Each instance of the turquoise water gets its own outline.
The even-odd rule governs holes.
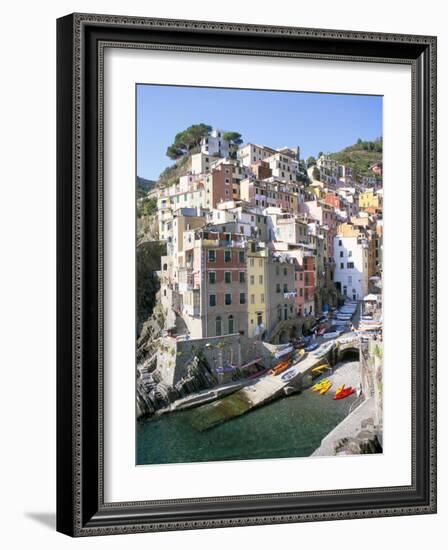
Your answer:
[[[247,459],[301,457],[308,456],[319,446],[322,439],[347,415],[354,396],[338,401],[332,399],[332,393],[322,396],[307,389],[305,392],[280,399],[270,404],[224,423],[207,431],[199,432],[192,425],[197,409],[165,415],[137,424],[137,464],[155,464]]]

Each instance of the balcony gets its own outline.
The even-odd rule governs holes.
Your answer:
[[[238,241],[232,240],[228,241],[224,240],[220,240],[218,241],[217,242],[219,247],[229,248],[244,248],[246,244],[245,240]]]

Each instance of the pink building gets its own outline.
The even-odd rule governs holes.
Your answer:
[[[315,274],[315,260],[314,256],[304,256],[302,264],[296,264],[295,279],[296,301],[296,313],[301,316],[314,314]]]

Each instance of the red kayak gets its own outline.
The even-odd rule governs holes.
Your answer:
[[[340,391],[333,397],[333,400],[337,400],[345,398],[352,394],[356,392],[355,388],[348,386],[350,387],[345,387]]]

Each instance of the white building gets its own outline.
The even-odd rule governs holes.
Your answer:
[[[193,174],[202,174],[209,171],[211,162],[210,155],[200,152],[195,154],[191,155],[190,160],[190,169]]]
[[[269,164],[269,166],[272,171],[272,176],[286,181],[297,181],[297,175],[299,171],[299,164],[298,160],[282,153],[277,152],[266,159]]]
[[[259,161],[264,161],[275,152],[275,150],[265,146],[249,143],[240,147],[237,152],[237,157],[241,162],[243,166],[249,167]]]
[[[335,264],[334,275],[334,281],[335,285],[342,294],[354,300],[361,300],[368,292],[368,243],[366,239],[360,235],[344,236],[339,234],[334,237],[333,256]]]
[[[320,174],[320,181],[328,185],[333,185],[333,186],[338,184],[340,172],[339,168],[339,164],[328,155],[321,155],[317,160],[316,165],[319,170]]]
[[[223,130],[214,128],[211,131],[208,136],[202,139],[201,144],[201,152],[207,155],[225,157],[229,156],[229,141],[224,139],[223,136],[225,132]]]

